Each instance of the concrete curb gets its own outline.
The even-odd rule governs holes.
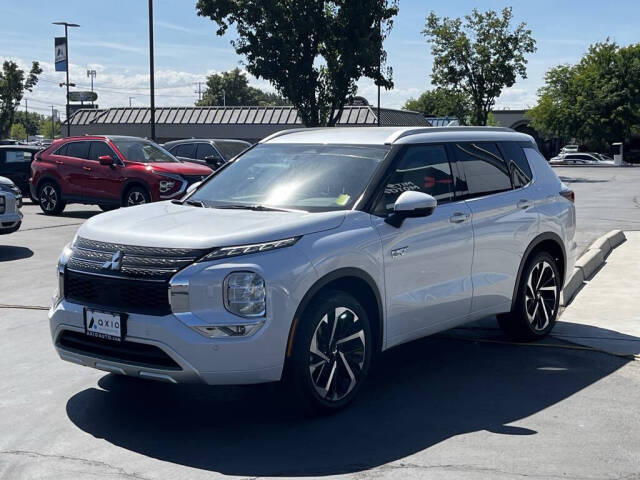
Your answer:
[[[595,272],[605,263],[606,258],[612,250],[624,242],[626,238],[623,231],[619,230],[613,230],[596,240],[582,256],[576,261],[574,270],[572,276],[567,280],[560,297],[560,305],[566,307],[572,300],[582,287],[585,281],[590,279]]]

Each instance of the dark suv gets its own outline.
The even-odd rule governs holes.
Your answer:
[[[30,166],[34,156],[42,147],[26,145],[0,145],[0,175],[8,178],[13,181],[15,185],[19,188],[23,196],[29,195],[29,188]]]
[[[67,203],[97,204],[104,210],[180,197],[190,184],[201,181],[213,171],[207,166],[181,162],[163,148],[151,141],[135,137],[115,136],[85,136],[67,138],[57,141],[45,150],[36,155],[31,167],[30,187],[32,198],[37,199],[44,213],[54,215],[62,212]]]
[[[215,170],[251,146],[251,144],[242,140],[220,139],[185,139],[165,143],[164,146],[169,152],[183,160],[198,163],[206,164]]]

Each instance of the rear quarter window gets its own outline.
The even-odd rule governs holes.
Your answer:
[[[77,142],[72,142],[68,143],[67,151],[66,156],[78,158],[83,159],[87,159],[89,154],[89,141],[79,141]]]
[[[505,159],[507,163],[514,188],[520,188],[528,184],[532,179],[532,173],[531,168],[522,148],[517,142],[503,142],[502,146],[504,153]]]

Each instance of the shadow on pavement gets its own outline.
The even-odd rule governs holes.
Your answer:
[[[350,408],[329,417],[308,419],[295,414],[278,384],[238,387],[214,387],[199,385],[170,385],[106,375],[99,382],[100,388],[89,388],[69,398],[66,409],[69,419],[83,431],[123,448],[165,461],[236,476],[312,476],[358,472],[401,459],[457,435],[484,430],[506,435],[536,435],[536,431],[508,424],[546,409],[622,367],[628,360],[597,353],[558,349],[484,344],[429,338],[385,352],[360,396]]]
[[[563,176],[559,176],[559,177],[563,182],[574,183],[606,183],[610,180],[595,179],[579,178]]]
[[[80,211],[66,211],[56,216],[62,218],[70,218],[87,219],[100,213],[102,213],[101,211],[91,210],[84,210]],[[42,212],[38,212],[37,215],[44,216],[48,216]]]
[[[0,245],[0,262],[11,261],[29,258],[33,256],[34,252],[30,249],[25,247],[17,246],[8,246]]]

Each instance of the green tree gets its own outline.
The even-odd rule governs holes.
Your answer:
[[[43,115],[40,125],[39,130],[39,134],[46,138],[56,138],[61,135],[61,127],[58,121],[53,122],[53,126],[52,123],[51,116],[45,117]],[[52,126],[53,128],[53,137],[52,136]]]
[[[456,117],[461,125],[466,125],[469,116],[471,112],[471,102],[469,97],[465,93],[441,88],[437,88],[432,90],[428,90],[422,93],[417,99],[411,98],[406,102],[403,108],[407,110],[411,110],[420,112],[428,116],[452,116]]]
[[[42,71],[38,62],[33,62],[30,72],[25,77],[25,73],[15,62],[6,60],[3,64],[2,71],[0,71],[0,137],[6,136],[14,122],[15,112],[23,97],[24,91],[32,91],[33,87],[37,84],[38,76]]]
[[[43,116],[35,112],[29,112],[28,114],[23,111],[15,111],[14,122],[17,123],[21,123],[25,128],[28,135],[34,135],[38,134],[41,122],[43,121]]]
[[[11,126],[10,133],[10,137],[17,140],[27,140],[27,132],[24,126],[20,123],[15,123]]]
[[[273,93],[268,93],[256,88],[249,86],[247,77],[238,67],[233,70],[219,74],[213,74],[207,77],[206,88],[200,100],[196,102],[196,106],[220,106],[224,105],[231,106],[254,105],[286,105],[289,103],[285,99],[278,95]]]
[[[223,35],[231,24],[235,25],[239,38],[232,43],[237,53],[245,57],[247,70],[253,75],[270,81],[282,96],[291,100],[306,126],[335,125],[345,105],[356,93],[356,81],[362,77],[370,78],[384,88],[392,88],[391,69],[383,67],[386,57],[383,42],[391,28],[393,17],[398,13],[397,0],[295,0],[197,0],[197,15],[209,17],[218,24],[218,34]]]
[[[511,29],[512,8],[504,8],[500,14],[491,10],[483,13],[475,9],[463,19],[439,18],[432,12],[427,18],[423,33],[431,45],[431,51],[434,58],[432,77],[432,83],[437,86],[463,92],[470,97],[472,105],[471,123],[475,125],[486,125],[489,113],[504,88],[513,86],[518,76],[526,78],[526,55],[536,51],[536,43],[524,22]]]
[[[545,84],[538,92],[538,104],[527,113],[532,121],[532,126],[546,135],[567,139],[575,138],[581,143],[588,144],[596,148],[604,148],[612,141],[628,140],[634,132],[640,130],[640,43],[620,48],[615,42],[607,41],[593,45],[577,65],[559,65],[549,70],[545,76]]]

